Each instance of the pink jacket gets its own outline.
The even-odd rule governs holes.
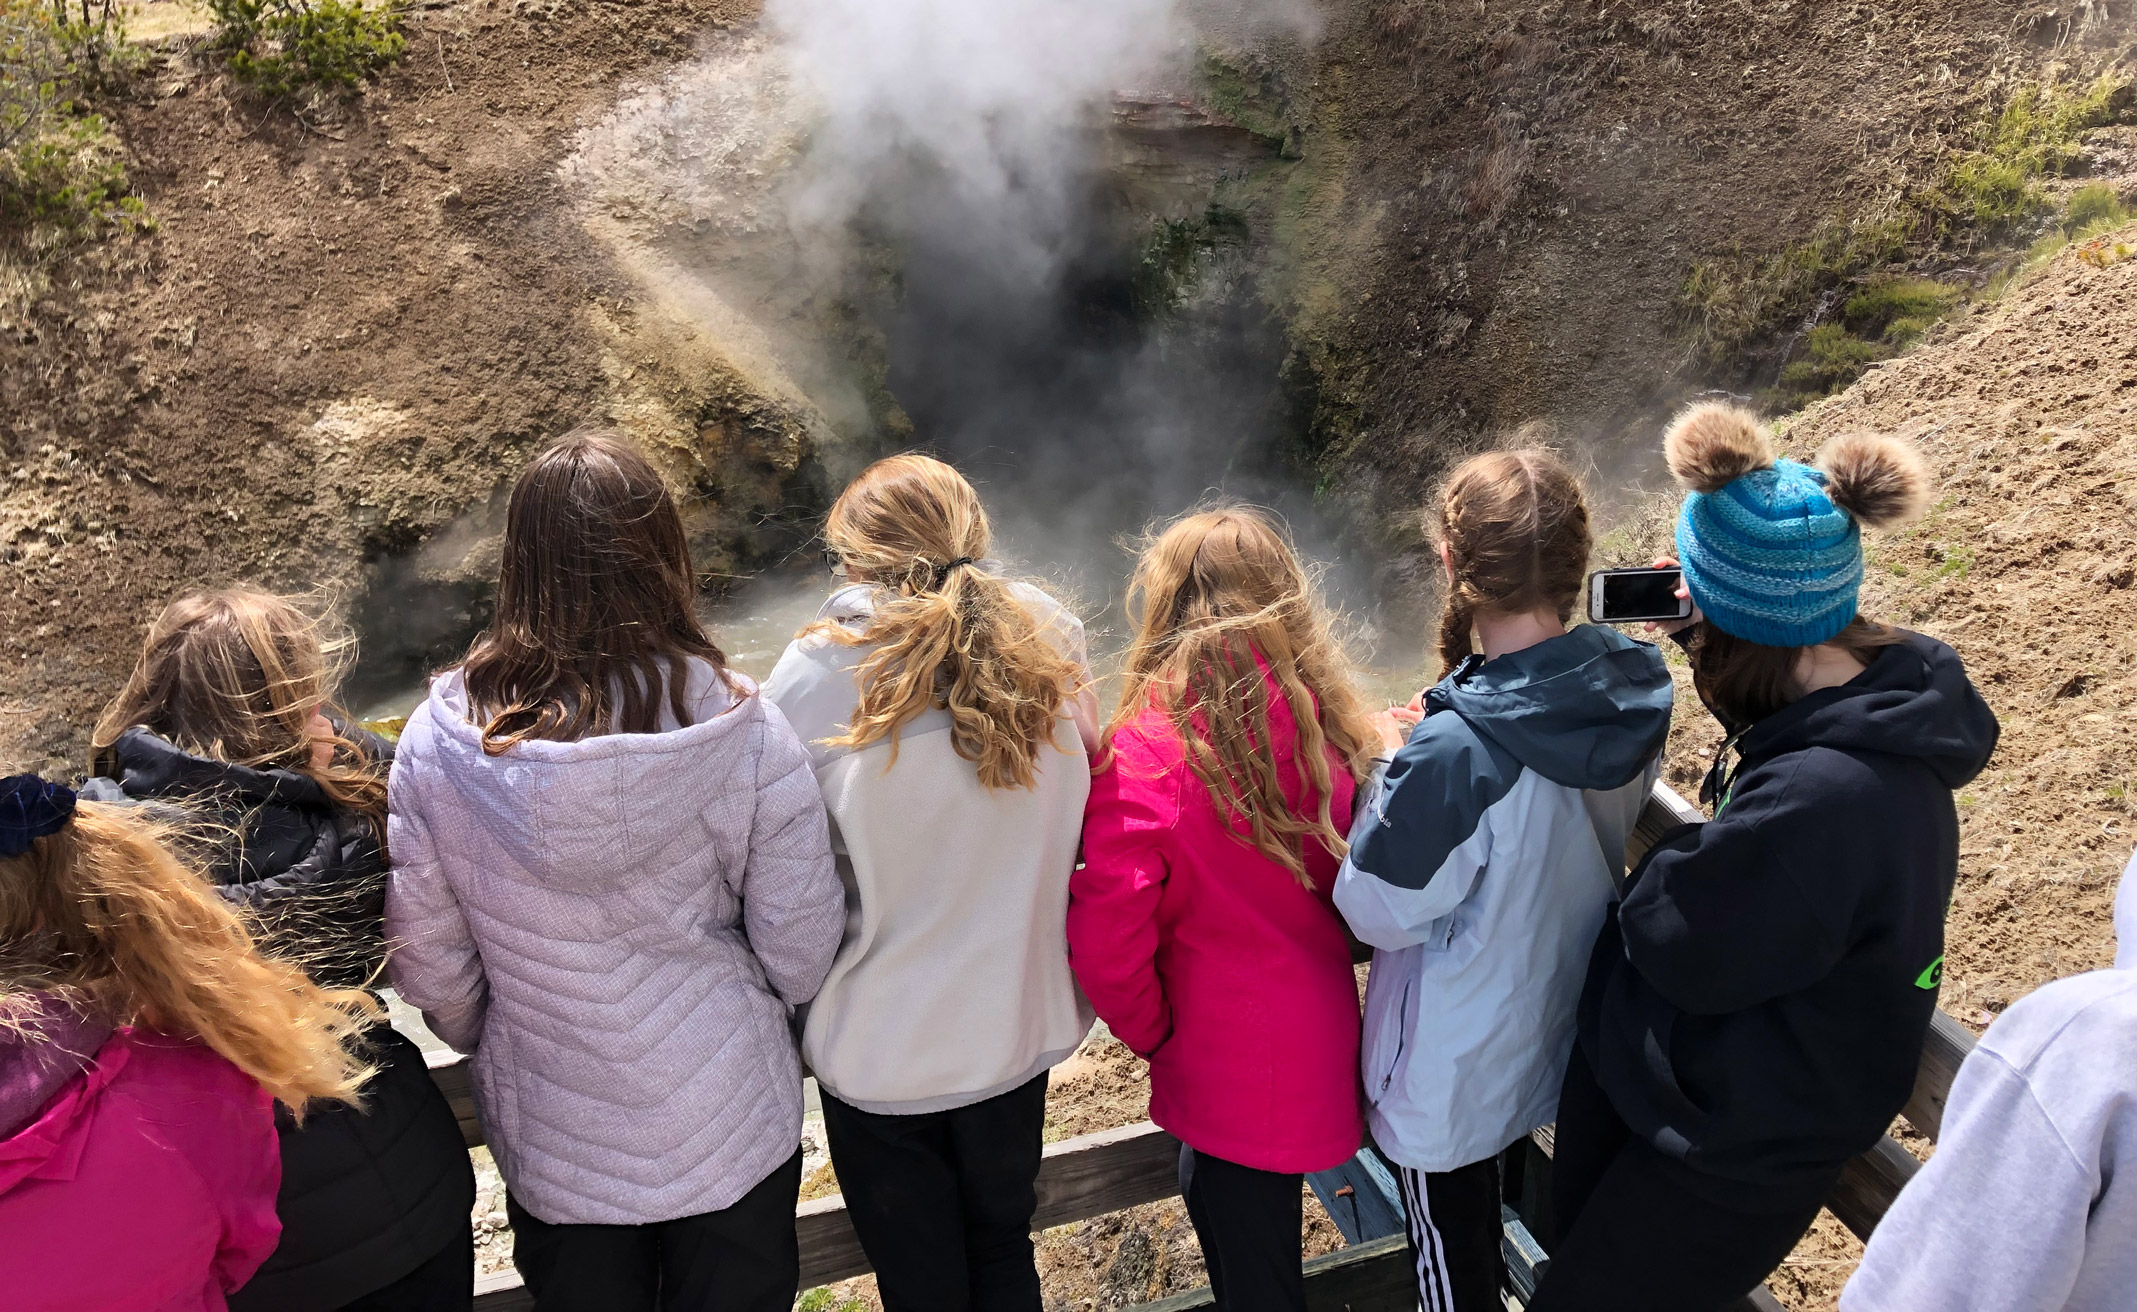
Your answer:
[[[269,1098],[256,1083],[206,1046],[125,1028],[114,1033],[19,1127],[0,1141],[0,1301],[11,1312],[217,1312],[275,1248],[281,1231],[275,1208],[281,1160]],[[0,1041],[0,1079],[25,1060],[19,1041]]]
[[[1247,821],[1222,817],[1190,767],[1166,717],[1153,708],[1121,728],[1112,740],[1113,761],[1095,777],[1086,811],[1083,867],[1072,878],[1068,927],[1072,966],[1085,993],[1119,1039],[1151,1062],[1151,1119],[1197,1150],[1255,1168],[1288,1173],[1329,1169],[1357,1152],[1363,1133],[1359,1079],[1360,1011],[1347,938],[1330,899],[1339,859],[1315,842],[1305,855],[1313,890],[1240,839]],[[1307,793],[1293,759],[1297,727],[1272,682],[1272,729],[1284,794],[1296,805]],[[1346,828],[1355,787],[1336,752],[1329,750],[1336,824]]]

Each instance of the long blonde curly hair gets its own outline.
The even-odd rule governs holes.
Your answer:
[[[312,715],[332,708],[347,645],[293,599],[244,588],[230,588],[188,596],[167,605],[150,626],[138,662],[124,687],[105,709],[92,734],[93,770],[113,772],[107,752],[130,727],[144,727],[191,754],[258,769],[284,768],[312,777],[334,803],[368,820],[383,843],[386,802],[386,770],[357,753],[352,743],[340,738],[325,768],[313,764],[310,725]]]
[[[1065,705],[1085,687],[1085,671],[1057,646],[1038,618],[1012,593],[1010,582],[983,568],[991,543],[990,521],[971,483],[946,463],[921,454],[901,454],[872,464],[841,494],[828,516],[824,537],[831,552],[850,574],[878,589],[875,609],[859,633],[830,620],[809,629],[840,645],[874,647],[855,672],[861,695],[851,725],[828,745],[859,748],[888,738],[894,762],[902,726],[933,707],[949,711],[956,753],[976,765],[980,781],[989,788],[1030,788],[1036,784],[1038,752],[1051,744]]]
[[[361,1032],[384,1018],[384,1007],[365,990],[322,990],[297,965],[263,956],[239,916],[218,897],[206,879],[175,855],[170,833],[136,807],[81,802],[62,830],[37,840],[20,856],[0,858],[0,1014],[16,1011],[29,993],[54,993],[79,1000],[114,1025],[138,1025],[169,1035],[200,1040],[252,1078],[299,1118],[314,1099],[354,1103],[373,1070],[360,1055]]]
[[[1136,631],[1125,658],[1122,694],[1106,738],[1153,706],[1162,709],[1185,748],[1187,761],[1220,813],[1248,820],[1252,846],[1311,887],[1302,855],[1309,837],[1339,857],[1347,852],[1345,823],[1332,814],[1333,788],[1326,747],[1333,745],[1355,783],[1366,777],[1379,741],[1357,689],[1353,667],[1295,550],[1273,517],[1255,508],[1225,507],[1187,515],[1167,529],[1144,550],[1131,582],[1127,607]],[[1301,815],[1285,800],[1271,743],[1269,678],[1284,696],[1297,727],[1297,766],[1316,799],[1314,811]]]

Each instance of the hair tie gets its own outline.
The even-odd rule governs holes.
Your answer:
[[[27,852],[35,840],[57,833],[71,820],[75,812],[77,797],[74,791],[60,784],[48,782],[36,774],[26,773],[0,779],[0,857],[17,857]]]
[[[938,588],[944,583],[951,572],[958,568],[976,563],[973,558],[967,556],[958,558],[936,569],[933,578],[933,586]]]

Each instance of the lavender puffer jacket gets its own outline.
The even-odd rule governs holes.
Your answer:
[[[491,1147],[515,1201],[551,1223],[651,1223],[728,1207],[796,1151],[801,1127],[801,1075],[789,1015],[819,989],[842,937],[845,909],[819,793],[805,750],[784,717],[738,675],[739,699],[697,664],[689,681],[694,723],[664,732],[523,743],[486,757],[458,673],[441,676],[404,730],[390,779],[388,924],[392,982],[444,1041],[473,1054],[473,1083]]]

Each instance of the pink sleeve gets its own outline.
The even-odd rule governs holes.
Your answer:
[[[278,1246],[282,1227],[275,1207],[282,1173],[279,1145],[272,1100],[264,1090],[249,1081],[244,1104],[233,1109],[234,1129],[224,1177],[216,1193],[222,1207],[223,1235],[214,1263],[215,1275],[226,1294],[242,1287]]]
[[[1071,876],[1067,927],[1071,962],[1076,978],[1096,1011],[1122,1043],[1146,1058],[1170,1037],[1173,1019],[1155,963],[1159,939],[1157,916],[1169,870],[1159,843],[1177,819],[1171,798],[1177,784],[1171,776],[1133,777],[1134,764],[1117,758],[1111,767],[1094,777],[1087,805],[1083,838],[1085,864]]]

